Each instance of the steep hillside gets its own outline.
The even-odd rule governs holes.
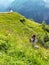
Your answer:
[[[43,37],[47,34],[48,35],[49,35],[49,31],[48,31],[41,27],[45,26],[44,25],[43,23],[42,25],[35,22],[31,20],[27,19],[23,16],[17,13],[0,13],[0,65],[49,65],[49,50],[43,47],[45,47],[45,46],[44,46],[46,42],[44,43],[42,43]],[[30,42],[30,37],[31,39],[32,34],[35,34],[38,41],[37,45],[39,46],[39,49],[35,49]],[[41,39],[42,37],[42,40],[39,39]],[[46,48],[47,47],[49,46],[46,46]]]

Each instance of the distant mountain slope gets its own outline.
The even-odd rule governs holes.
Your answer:
[[[0,12],[6,12],[10,11],[11,8],[14,12],[18,12],[28,18],[31,19],[35,20],[37,22],[41,23],[42,21],[46,21],[47,24],[49,24],[49,1],[43,0],[15,0],[10,3],[4,4],[5,5],[1,4],[3,5],[0,4]]]
[[[28,19],[27,19],[23,16],[17,13],[0,13],[0,65],[49,65],[49,50],[48,50],[41,46],[39,42],[38,41],[39,49],[35,49],[30,42],[30,39],[32,35],[33,34],[37,35],[37,40],[39,36],[39,38],[43,38],[44,35],[45,37],[46,30],[45,32],[42,28],[42,25]],[[48,35],[48,32],[47,33]]]
[[[11,5],[10,8],[12,8],[16,13],[16,11],[20,13],[28,18],[33,19],[38,22],[42,22],[44,20],[47,22],[45,23],[49,23],[48,20],[49,22],[49,8],[45,7],[46,5],[44,1],[42,0],[25,0],[20,2],[15,0]]]

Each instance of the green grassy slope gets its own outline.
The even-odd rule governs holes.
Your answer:
[[[46,49],[43,47],[39,45],[41,43],[38,43],[39,47],[39,49],[34,49],[32,46],[32,45],[29,40],[30,39],[32,34],[36,34],[38,36],[36,37],[41,36],[43,37],[44,36],[46,32],[43,30],[41,25],[33,21],[33,22],[27,19],[23,16],[17,13],[2,13],[4,14],[0,14],[0,65],[49,65],[49,53],[48,49]],[[19,20],[24,19],[25,19],[25,22],[23,23]]]

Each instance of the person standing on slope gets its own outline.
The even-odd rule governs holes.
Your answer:
[[[30,42],[33,42],[34,47],[35,46],[37,41],[36,40],[36,35],[32,35],[31,40],[30,38]]]

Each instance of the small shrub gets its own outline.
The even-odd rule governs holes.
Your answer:
[[[39,38],[38,41],[40,43],[44,46],[45,43],[43,39]]]
[[[17,52],[18,54],[18,58],[19,56],[23,58],[24,56],[25,58],[25,53],[23,51],[19,51]]]
[[[44,20],[42,23],[42,29],[45,30],[45,29],[46,24]]]
[[[24,17],[23,19],[20,19],[21,24],[22,23],[26,22],[25,21]]]
[[[46,25],[45,21],[43,21],[42,24],[42,29],[45,31],[49,32],[49,25]]]
[[[46,48],[49,48],[49,37],[47,33],[43,36],[45,37],[39,37],[38,40],[39,43]]]
[[[49,41],[47,42],[46,42],[44,46],[47,48],[49,48]]]
[[[9,48],[9,44],[4,40],[0,40],[0,50],[6,52],[7,52],[8,48]]]
[[[44,37],[44,42],[48,42],[49,41],[49,37],[47,33],[46,33]]]
[[[49,31],[49,26],[46,26],[45,29],[48,33]]]

